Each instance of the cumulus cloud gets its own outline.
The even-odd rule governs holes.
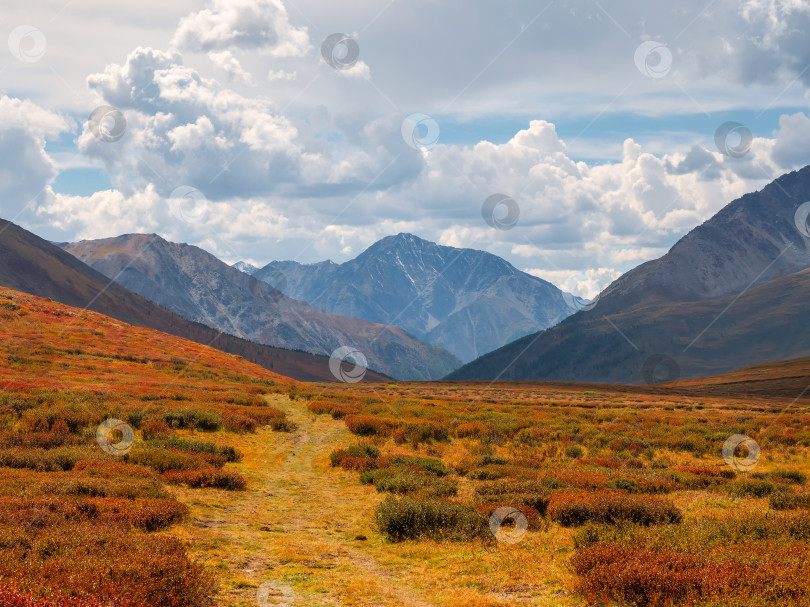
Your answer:
[[[42,193],[37,215],[67,238],[104,236],[129,231],[156,231],[172,239],[200,243],[228,260],[295,257],[305,261],[353,256],[382,236],[406,230],[449,245],[487,249],[589,298],[602,282],[667,249],[680,236],[733,199],[810,160],[805,143],[810,132],[808,114],[791,110],[771,138],[756,137],[744,158],[723,157],[708,140],[686,136],[675,146],[664,132],[653,142],[621,135],[623,123],[590,142],[614,138],[610,162],[588,163],[578,160],[590,131],[564,141],[555,125],[575,114],[596,127],[610,122],[613,111],[676,117],[682,113],[764,107],[796,96],[786,87],[808,64],[808,5],[798,0],[747,0],[741,3],[692,1],[646,7],[624,0],[601,5],[578,1],[544,8],[523,0],[460,13],[454,3],[417,2],[419,10],[396,2],[381,14],[366,3],[330,5],[317,0],[299,0],[291,16],[280,0],[217,0],[179,19],[169,50],[130,45],[102,70],[86,78],[94,103],[118,107],[127,119],[126,131],[120,141],[104,141],[85,128],[78,137],[78,148],[91,161],[105,166],[114,187],[88,197],[66,196],[46,189],[57,171],[44,143],[69,127],[58,115],[0,99],[0,140],[10,161],[0,172],[0,187],[21,199]],[[466,118],[507,116],[528,126],[470,143],[438,143],[429,150],[412,149],[401,137],[403,118],[413,112],[427,112],[463,131]],[[367,24],[356,37],[362,58],[350,70],[335,70],[314,54],[305,15],[317,15],[319,36],[341,29],[340,24]],[[647,79],[634,65],[633,54],[640,41],[661,40],[673,51],[673,67],[666,79]],[[513,230],[494,230],[482,218],[482,201],[495,192],[513,197],[521,210]],[[170,195],[181,186],[196,188],[205,199],[204,213],[172,214]]]
[[[190,14],[181,20],[172,41],[173,46],[183,50],[205,52],[235,49],[264,51],[274,57],[299,57],[305,55],[311,48],[307,29],[292,27],[286,8],[280,0],[214,0],[209,8]]]
[[[213,52],[208,53],[208,57],[217,68],[227,73],[231,80],[236,79],[248,82],[252,81],[252,76],[244,70],[241,64],[233,55],[229,50]]]
[[[5,96],[0,97],[0,155],[3,159],[0,169],[0,216],[8,220],[19,221],[31,218],[46,193],[45,188],[57,174],[57,168],[53,160],[45,151],[46,140],[56,138],[63,133],[72,127],[66,119],[29,101]]]

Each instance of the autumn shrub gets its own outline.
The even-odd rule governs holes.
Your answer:
[[[397,421],[365,415],[348,415],[345,419],[345,423],[349,431],[360,436],[390,436],[395,429],[401,424]]]
[[[146,445],[151,448],[158,448],[169,449],[199,455],[212,455],[221,456],[226,462],[239,462],[242,458],[242,454],[235,448],[231,446],[220,446],[214,443],[205,441],[196,441],[173,436],[159,440],[149,441]]]
[[[187,507],[174,499],[158,498],[144,498],[126,499],[102,497],[87,498],[61,495],[35,498],[6,497],[0,499],[0,525],[36,526],[40,527],[63,524],[67,521],[92,520],[104,522],[121,522],[126,525],[149,531],[159,530],[181,521],[188,513]]]
[[[810,493],[777,492],[770,495],[769,500],[770,507],[775,510],[783,510],[810,509]]]
[[[754,479],[740,479],[724,486],[724,490],[731,495],[737,497],[767,497],[779,490],[778,486],[772,482]]]
[[[578,464],[585,466],[589,465],[594,466],[612,469],[619,469],[622,465],[621,461],[616,459],[600,458],[583,458],[578,460]]]
[[[0,450],[0,466],[12,468],[21,468],[39,471],[71,470],[78,461],[93,456],[100,450],[89,445],[81,447],[59,447],[52,449],[32,448],[28,449],[14,448]]]
[[[163,473],[162,477],[167,483],[174,484],[185,484],[193,488],[199,488],[210,487],[229,490],[241,490],[245,488],[247,484],[246,479],[240,474],[234,471],[215,468],[205,468],[196,470],[173,470]]]
[[[778,482],[787,482],[801,485],[807,481],[807,476],[804,472],[793,470],[777,470],[772,472],[762,473],[754,473],[750,476],[755,479],[766,480],[772,480]]]
[[[226,412],[223,415],[223,425],[226,430],[239,433],[251,433],[255,432],[258,426],[257,422],[248,416]]]
[[[449,438],[449,431],[446,427],[436,423],[424,421],[418,422],[409,422],[400,428],[403,434],[404,441],[417,444],[420,443],[435,441],[447,441]]]
[[[35,596],[21,592],[6,582],[0,582],[0,606],[5,607],[112,607],[113,603],[106,601],[101,601],[91,596],[76,597],[63,594],[57,590],[45,588],[39,596]],[[126,598],[122,598],[115,601],[116,607],[141,607],[144,603],[138,604]]]
[[[498,501],[473,505],[475,509],[489,518],[497,510],[501,508],[510,508],[519,512],[525,516],[529,530],[538,530],[546,528],[546,524],[541,513],[532,506],[524,504],[516,504],[506,501]]]
[[[66,431],[61,431],[57,429],[44,432],[6,432],[0,433],[0,449],[14,447],[24,448],[28,449],[32,448],[51,449],[62,446],[74,446],[82,444],[87,441],[79,436],[73,435]]]
[[[486,436],[489,434],[489,430],[485,423],[475,421],[477,422],[469,422],[458,425],[455,430],[456,436],[459,438],[481,438]]]
[[[717,467],[695,466],[689,466],[684,465],[673,467],[674,470],[701,477],[713,479],[724,479],[733,480],[736,476],[736,472],[728,466]]]
[[[118,460],[85,459],[77,462],[73,469],[76,472],[82,471],[91,476],[98,476],[104,478],[110,479],[118,477],[139,478],[155,478],[155,474],[149,467],[128,463]]]
[[[332,467],[339,467],[344,459],[349,458],[372,460],[377,460],[381,455],[381,451],[376,447],[367,443],[362,443],[357,445],[353,445],[347,448],[333,450],[330,455],[330,463]]]
[[[149,467],[161,473],[171,470],[179,470],[184,471],[197,470],[210,467],[210,464],[200,457],[177,450],[172,450],[160,448],[152,448],[137,446],[124,456],[127,462]]]
[[[740,557],[728,556],[719,558],[699,553],[686,553],[654,549],[634,548],[612,543],[599,543],[578,550],[572,559],[572,568],[579,577],[578,586],[581,593],[591,600],[645,607],[680,605],[745,606],[770,607],[806,604],[810,591],[805,569],[809,550],[803,546],[788,547],[771,558],[761,558],[756,562],[746,562],[745,553]]]
[[[222,414],[218,411],[210,409],[195,408],[180,408],[164,411],[163,416],[164,421],[170,426],[174,428],[193,428],[206,431],[214,431],[222,429]]]
[[[154,439],[165,438],[171,435],[171,429],[165,421],[161,420],[151,420],[144,424],[141,431],[143,439],[147,441]]]
[[[390,456],[390,462],[403,466],[420,470],[440,477],[447,476],[450,472],[441,460],[433,458],[425,457],[399,456]]]
[[[339,403],[334,405],[329,413],[330,413],[333,419],[344,419],[348,416],[358,414],[361,410],[357,407],[347,403]]]
[[[333,401],[323,400],[316,400],[308,402],[307,409],[311,412],[317,414],[330,414],[335,404]]]
[[[0,563],[0,580],[13,580],[17,587],[36,596],[50,588],[60,588],[76,595],[92,596],[102,603],[127,604],[131,600],[135,605],[170,607],[209,607],[215,591],[214,579],[203,568],[190,560],[182,543],[177,539],[166,535],[122,530],[121,523],[96,520],[79,520],[44,528],[33,526],[8,526],[0,524],[0,545],[2,552]]]
[[[291,420],[284,418],[275,418],[270,421],[270,425],[273,430],[279,432],[294,432],[298,427],[296,423]]]
[[[565,448],[565,455],[572,459],[580,459],[584,454],[584,449],[579,445],[570,445]]]
[[[435,500],[426,501],[403,498],[399,499],[390,497],[376,507],[375,521],[379,529],[389,540],[397,542],[412,539],[429,538],[437,540],[450,540],[467,541],[475,539],[489,539],[491,535],[487,517],[470,506]]]
[[[617,492],[595,492],[591,493],[562,493],[553,495],[548,506],[548,514],[552,520],[564,526],[579,526],[589,521],[609,523],[628,521],[644,525],[674,523],[679,523],[682,518],[681,512],[670,502],[657,498],[625,494]]]

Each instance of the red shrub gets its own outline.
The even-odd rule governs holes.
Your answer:
[[[113,602],[107,601],[102,602],[91,597],[82,598],[63,595],[57,591],[48,590],[46,595],[38,598],[31,595],[22,593],[5,583],[0,583],[0,607],[112,607]],[[122,607],[135,607],[139,605],[125,598],[115,600],[114,605]]]
[[[487,426],[481,422],[467,422],[456,427],[456,436],[459,438],[480,438],[488,435],[490,432]]]
[[[584,458],[577,461],[578,464],[583,465],[594,465],[607,468],[613,469],[617,469],[621,467],[621,462],[617,460],[602,458]]]
[[[335,405],[334,401],[320,400],[310,401],[307,406],[308,410],[313,413],[318,414],[327,414],[331,413],[332,409]]]
[[[706,554],[680,553],[668,551],[631,548],[611,543],[597,543],[592,546],[579,549],[572,559],[573,570],[580,576],[579,589],[588,599],[644,607],[661,607],[675,605],[746,605],[753,604],[774,606],[805,605],[810,594],[810,584],[801,564],[808,562],[807,546],[794,546],[763,557],[761,562],[746,562],[746,551],[738,551],[740,561],[729,558],[718,560]],[[756,603],[750,602],[753,597],[758,598]]]
[[[145,424],[142,429],[142,435],[144,440],[148,440],[160,438],[167,438],[171,433],[171,428],[162,420],[152,420]]]
[[[374,435],[381,436],[390,436],[394,430],[400,425],[398,421],[369,416],[357,415],[348,415],[345,421],[347,427],[353,433],[362,436],[370,436]]]
[[[231,470],[223,470],[215,468],[206,468],[206,469],[182,471],[169,471],[161,475],[166,482],[174,484],[186,484],[191,488],[211,487],[229,490],[241,490],[245,488],[247,484],[246,479],[240,474]]]
[[[553,495],[549,503],[548,512],[551,519],[565,526],[577,526],[587,522],[614,523],[625,521],[646,525],[654,524],[677,523],[682,519],[682,514],[671,502],[657,498],[613,492],[598,492],[586,493],[562,493]]]
[[[253,419],[247,416],[233,413],[225,412],[223,416],[223,426],[228,430],[239,433],[252,433],[256,431],[257,426],[257,422]]]
[[[353,415],[359,413],[360,411],[359,407],[344,403],[336,404],[331,410],[331,416],[335,419],[344,419],[349,415]]]
[[[509,507],[520,512],[526,517],[529,529],[532,530],[542,529],[544,520],[536,508],[526,505],[517,505],[501,502],[487,502],[489,503],[478,504],[473,506],[477,511],[489,517],[498,509],[502,507]]]

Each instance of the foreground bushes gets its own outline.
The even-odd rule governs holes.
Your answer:
[[[9,584],[0,583],[0,606],[5,607],[110,607],[112,603],[99,601],[91,597],[74,597],[66,596],[57,591],[48,590],[45,596],[37,597],[20,592]],[[136,604],[127,599],[122,599],[115,602],[116,607],[137,607]]]
[[[34,525],[22,526],[0,524],[0,544],[3,548],[0,564],[0,580],[13,580],[20,590],[35,595],[43,594],[50,588],[60,588],[73,594],[92,596],[101,603],[170,607],[209,607],[215,590],[212,577],[189,559],[181,542],[167,535],[125,531],[119,523],[107,523],[97,520],[77,521],[41,528]]]
[[[240,474],[234,471],[214,468],[205,468],[205,469],[182,471],[170,471],[163,474],[162,477],[166,482],[176,484],[185,484],[193,488],[210,487],[229,490],[241,490],[245,488],[247,484],[246,479]]]
[[[551,519],[565,526],[577,526],[589,522],[615,523],[622,522],[631,522],[643,525],[674,523],[679,523],[682,518],[681,512],[670,502],[657,498],[608,492],[595,492],[593,493],[563,493],[554,495],[551,499],[548,508],[548,513]]]
[[[117,522],[125,524],[125,528],[133,527],[147,531],[156,531],[181,521],[189,512],[184,505],[172,499],[155,499],[147,498],[121,499],[101,497],[91,498],[63,496],[35,498],[0,498],[0,525],[48,527],[63,524],[69,521],[80,521]]]
[[[793,546],[780,549],[752,560],[744,550],[738,559],[732,555],[716,558],[703,554],[675,552],[664,550],[632,548],[613,543],[600,543],[577,551],[572,560],[573,570],[580,576],[579,590],[590,599],[646,607],[681,605],[696,605],[778,607],[791,605],[806,605],[810,592],[806,567],[810,553],[807,546]]]
[[[376,507],[375,521],[379,529],[389,540],[396,541],[424,538],[439,540],[453,540],[462,541],[492,538],[488,517],[469,506],[440,501],[423,501],[406,498],[398,499],[390,497]]]

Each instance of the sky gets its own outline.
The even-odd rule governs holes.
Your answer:
[[[487,250],[571,292],[590,298],[628,269],[664,254],[678,239],[734,199],[810,162],[810,2],[799,0],[685,0],[681,2],[501,0],[357,0],[341,3],[318,0],[105,1],[91,0],[0,1],[0,38],[9,42],[0,54],[0,215],[52,241],[71,241],[145,232],[200,246],[226,261],[347,261],[384,236],[406,232],[446,245]]]

